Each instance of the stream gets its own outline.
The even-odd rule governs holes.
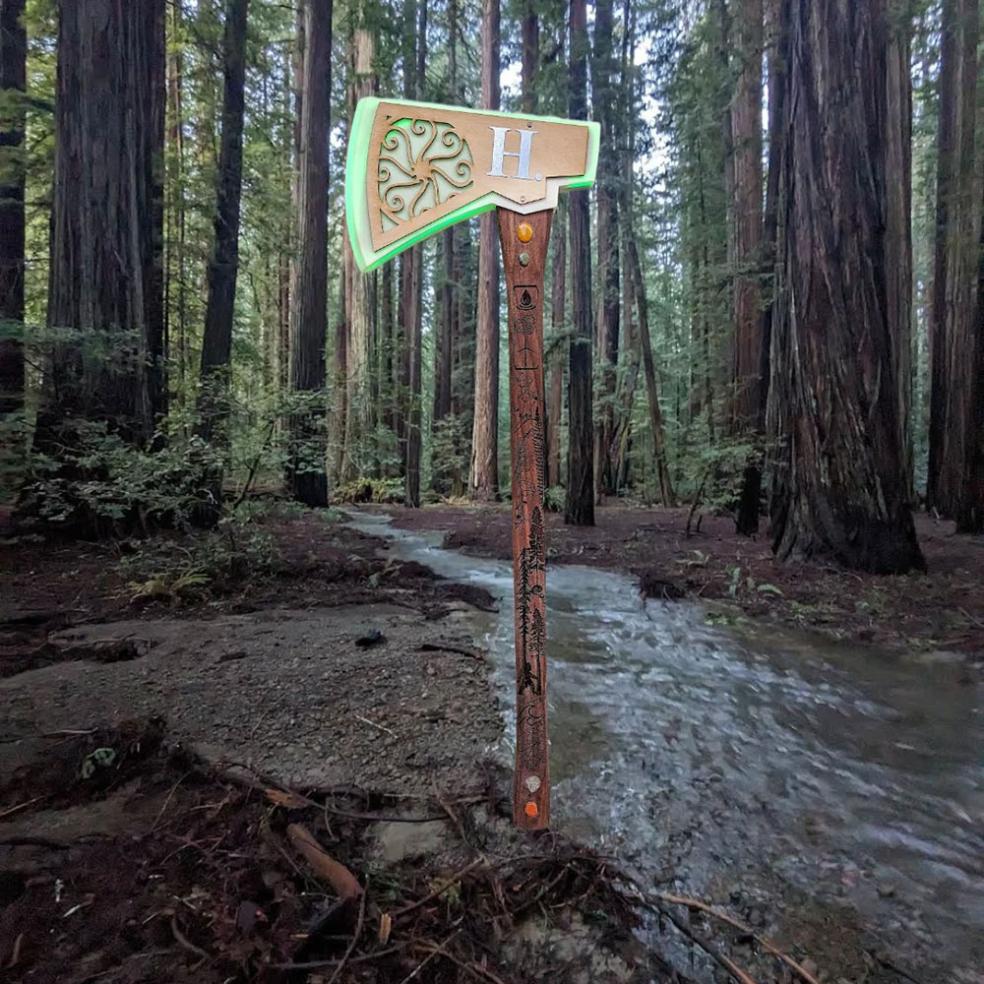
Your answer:
[[[549,695],[554,826],[611,854],[651,886],[712,900],[788,945],[802,948],[831,980],[855,980],[857,960],[872,952],[919,981],[984,983],[984,684],[961,661],[943,656],[906,658],[761,623],[712,624],[706,608],[694,602],[642,601],[634,578],[586,567],[554,565],[547,570]],[[350,526],[389,541],[392,554],[425,564],[440,576],[485,587],[500,600],[500,612],[475,621],[490,653],[509,735],[514,683],[512,565],[441,548],[442,536],[395,530],[382,514],[352,513]]]

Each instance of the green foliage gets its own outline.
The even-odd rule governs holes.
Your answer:
[[[157,434],[160,450],[137,448],[103,422],[75,418],[62,422],[46,441],[44,450],[35,450],[29,462],[32,479],[25,488],[26,507],[46,526],[70,531],[125,532],[135,528],[145,533],[157,526],[190,527],[197,511],[214,499],[208,478],[221,461],[214,448],[192,434],[185,437],[181,432]]]
[[[215,529],[185,537],[161,537],[129,544],[133,552],[121,559],[119,569],[121,577],[127,582],[130,602],[136,604],[162,600],[174,606],[184,601],[199,601],[207,596],[232,593],[273,573],[280,557],[271,534],[255,521],[244,521],[240,516],[225,516]]]
[[[350,503],[401,504],[404,500],[404,484],[402,479],[395,478],[391,479],[361,478],[342,484],[332,489],[332,498],[334,502]]]
[[[547,511],[559,513],[563,512],[565,507],[566,493],[564,487],[559,485],[546,488],[544,495],[544,507]]]

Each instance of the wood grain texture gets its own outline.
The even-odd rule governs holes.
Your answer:
[[[517,691],[516,767],[514,777],[514,823],[523,829],[545,829],[549,824],[549,761],[546,692],[547,675],[546,660],[545,548],[543,502],[545,462],[543,336],[544,271],[553,211],[524,216],[499,208],[498,218],[508,301],[514,578]],[[532,239],[523,244],[517,233],[524,222],[532,228]],[[524,253],[529,262],[521,262]]]

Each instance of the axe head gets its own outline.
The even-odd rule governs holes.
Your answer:
[[[351,123],[345,172],[345,202],[348,233],[358,268],[370,271],[400,252],[448,226],[499,206],[524,214],[555,208],[560,190],[591,187],[598,163],[599,123],[467,109],[402,100],[370,98],[359,100]]]

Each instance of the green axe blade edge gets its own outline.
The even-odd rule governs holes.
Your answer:
[[[350,126],[345,172],[345,209],[348,234],[355,261],[361,271],[370,272],[405,250],[454,224],[493,210],[501,200],[493,193],[489,193],[437,219],[418,231],[379,251],[372,250],[366,188],[368,153],[373,123],[380,98],[364,97],[357,105]],[[593,121],[574,121],[553,117],[501,113],[464,107],[446,107],[501,119],[544,121],[568,124],[575,123],[587,127],[589,134],[587,169],[583,175],[562,180],[559,190],[572,190],[592,187],[595,181],[600,143],[600,124]],[[388,98],[385,102],[410,107],[420,107],[433,112],[434,104]]]

